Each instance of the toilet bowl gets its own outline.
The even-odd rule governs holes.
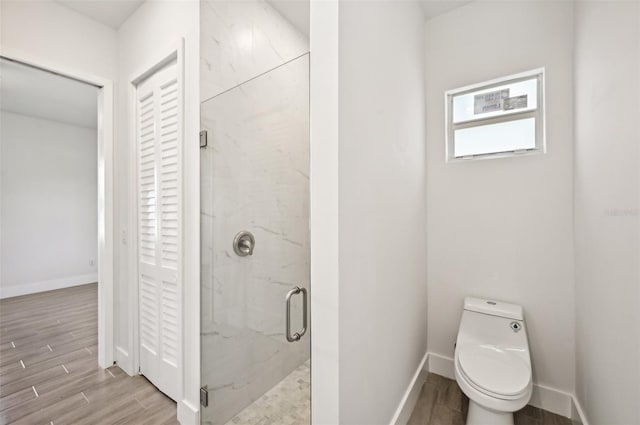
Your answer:
[[[521,306],[491,300],[466,297],[455,348],[455,377],[459,386],[469,399],[469,406],[466,425],[514,425],[513,412],[520,410],[529,402],[532,392],[532,379],[530,355],[525,324]]]

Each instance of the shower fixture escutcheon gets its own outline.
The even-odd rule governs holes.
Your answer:
[[[240,231],[235,237],[233,241],[233,248],[235,253],[239,256],[244,257],[252,254],[255,246],[255,239],[252,233],[248,231]]]

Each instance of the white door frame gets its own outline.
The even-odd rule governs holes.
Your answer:
[[[183,88],[181,103],[183,110],[183,120],[185,122],[184,81],[184,41],[182,38],[164,51],[164,53],[146,64],[139,71],[134,73],[127,79],[128,85],[128,97],[130,130],[129,141],[129,168],[130,174],[129,201],[131,206],[129,219],[130,237],[130,247],[129,262],[131,269],[129,291],[131,324],[132,328],[132,339],[131,343],[132,351],[132,362],[134,373],[138,373],[140,369],[139,304],[138,251],[138,230],[137,145],[136,104],[138,84],[173,60],[177,60],[178,74],[178,80]],[[179,382],[175,384],[179,387],[178,403],[184,395],[183,387],[184,375],[183,353],[184,349],[184,314],[185,310],[184,301],[184,270],[180,279],[182,283],[181,329],[181,349],[178,355]],[[184,122],[181,126],[183,144],[186,139]],[[184,219],[181,230],[182,236],[182,246],[184,246]],[[184,264],[184,248],[181,260]],[[184,195],[182,209],[184,218]],[[184,154],[182,154],[182,160],[184,165]],[[184,177],[182,191],[184,192]],[[182,153],[185,147],[181,147]]]
[[[114,325],[113,282],[114,270],[113,266],[114,236],[113,220],[114,216],[113,187],[113,144],[114,124],[113,119],[114,89],[113,82],[109,79],[56,63],[22,52],[16,49],[0,46],[0,56],[31,66],[89,83],[100,87],[97,99],[98,103],[98,363],[100,367],[105,368],[112,366],[115,359],[114,346]]]

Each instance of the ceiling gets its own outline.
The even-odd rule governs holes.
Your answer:
[[[57,2],[79,13],[116,29],[130,16],[136,11],[145,0],[54,0]],[[309,20],[310,0],[267,0],[274,8],[303,33],[309,36]],[[416,0],[421,3],[426,21],[470,2],[473,0]]]
[[[3,60],[0,64],[0,89],[2,94],[0,104],[0,108],[13,112],[91,128],[97,128],[97,113],[96,88],[82,83],[46,72]],[[146,0],[54,0],[59,3],[84,15],[116,29]],[[271,5],[304,34],[309,35],[309,0],[267,0]],[[416,0],[421,3],[425,18],[428,20],[471,2],[473,0]]]
[[[308,37],[309,33],[310,0],[266,0],[271,5],[283,16],[299,30]]]
[[[274,8],[303,33],[309,36],[309,15],[310,5],[309,0],[267,0]],[[473,0],[418,0],[422,7],[425,19],[428,20],[471,2]]]
[[[437,16],[445,13],[451,10],[462,6],[468,4],[473,0],[420,0],[423,10],[425,16],[425,20],[429,20]]]
[[[97,88],[90,85],[73,80],[51,73],[2,59],[0,63],[0,109],[11,112],[88,128],[97,128]]]
[[[146,0],[55,0],[56,2],[74,10],[79,13],[104,24],[117,30],[121,24],[137,9]]]

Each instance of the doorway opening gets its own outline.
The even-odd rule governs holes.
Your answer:
[[[5,49],[0,57],[0,116],[2,176],[0,238],[0,302],[2,306],[2,367],[13,372],[2,375],[2,398],[12,390],[27,391],[23,397],[39,397],[37,385],[22,389],[20,385],[51,372],[54,363],[66,375],[71,374],[72,361],[93,363],[103,370],[113,365],[113,247],[112,122],[113,88],[109,80],[39,61],[10,49]]]

